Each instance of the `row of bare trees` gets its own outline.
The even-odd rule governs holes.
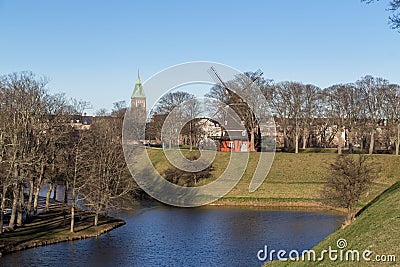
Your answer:
[[[242,75],[237,76],[234,80],[226,82],[226,86],[214,86],[208,95],[217,99],[234,109],[244,122],[251,141],[254,148],[254,140],[260,140],[259,125],[249,107],[238,94],[247,95],[252,93],[250,83],[255,83],[263,92],[271,109],[277,125],[277,135],[283,139],[281,146],[284,151],[293,151],[298,154],[300,148],[304,149],[312,147],[337,147],[339,155],[345,147],[351,150],[356,147],[363,149],[367,148],[370,155],[380,149],[393,150],[398,156],[400,143],[400,86],[381,78],[366,76],[353,83],[333,85],[327,88],[323,89],[311,84],[287,81],[277,83],[258,77],[254,78],[255,73],[248,72]]]
[[[220,109],[221,115],[227,106],[234,110],[245,126],[253,151],[261,139],[260,124],[250,107],[257,107],[258,96],[254,94],[254,85],[261,89],[268,103],[277,124],[278,146],[284,151],[291,151],[298,153],[300,149],[337,147],[339,155],[345,148],[353,152],[356,148],[361,151],[368,150],[369,155],[380,151],[400,153],[400,86],[378,77],[366,76],[353,83],[341,84],[336,84],[323,89],[311,84],[304,84],[300,82],[285,81],[276,83],[271,80],[267,80],[253,72],[247,72],[222,85],[213,86],[207,96],[217,99],[224,105]],[[190,122],[183,127],[181,132],[177,133],[178,128],[176,123],[170,130],[172,137],[187,136],[190,146],[196,144],[194,136],[202,131],[201,127],[195,119],[199,112],[199,103],[195,101],[194,96],[188,93],[179,91],[166,94],[159,102],[145,132],[149,139],[156,139],[161,140],[161,129],[167,116],[172,111],[180,108],[185,110],[179,113],[185,118],[189,116]],[[185,106],[181,103],[190,103]],[[248,97],[244,100],[241,96]]]
[[[49,211],[51,192],[56,197],[55,187],[60,184],[64,185],[65,191],[64,201],[70,204],[71,222],[71,231],[74,231],[74,214],[77,204],[95,213],[94,223],[96,226],[99,214],[104,214],[113,208],[116,199],[125,196],[134,189],[134,184],[127,171],[121,146],[121,137],[122,117],[100,117],[94,120],[89,130],[83,130],[77,123],[81,118],[82,111],[87,106],[87,102],[68,100],[61,94],[50,94],[47,88],[47,79],[39,78],[30,72],[23,72],[10,74],[0,77],[0,198],[1,202],[0,213],[0,232],[3,232],[4,211],[11,207],[11,215],[8,228],[12,229],[23,224],[24,213],[27,221],[38,212],[39,194],[44,183],[49,184],[46,196],[45,211]]]
[[[299,149],[299,143],[302,142],[303,149],[310,147],[328,147],[337,146],[340,155],[344,147],[351,148],[355,147],[368,148],[370,154],[375,153],[377,141],[383,149],[394,149],[399,155],[400,101],[400,86],[396,84],[391,84],[386,79],[366,76],[354,83],[333,85],[325,89],[321,89],[313,85],[294,82],[284,82],[273,84],[267,84],[264,88],[265,95],[273,110],[283,136],[285,149],[293,149],[297,153]]]
[[[201,112],[200,104],[193,94],[181,91],[176,91],[165,94],[159,101],[156,106],[149,122],[146,126],[146,138],[164,143],[169,148],[178,145],[188,145],[190,150],[197,145],[199,139],[202,133],[200,122],[196,119]]]

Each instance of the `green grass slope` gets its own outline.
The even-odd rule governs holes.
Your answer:
[[[321,251],[330,247],[333,249],[338,249],[336,240],[343,239],[347,240],[347,247],[343,249],[344,253],[348,250],[358,250],[361,256],[363,251],[368,250],[373,253],[369,256],[370,261],[364,261],[360,255],[360,262],[354,261],[345,261],[345,255],[342,261],[338,260],[332,261],[326,256],[324,261],[320,262],[299,261],[297,262],[288,261],[284,262],[275,261],[267,264],[266,266],[358,266],[379,266],[383,264],[385,266],[400,266],[400,193],[400,182],[397,182],[372,201],[360,211],[355,221],[345,228],[338,230],[329,236],[313,248],[316,252],[317,257],[321,255]],[[395,263],[392,258],[388,261],[392,254],[397,258]],[[376,260],[387,260],[384,264]]]
[[[257,191],[251,193],[248,191],[249,185],[258,162],[259,153],[250,153],[249,161],[243,177],[234,189],[227,195],[214,204],[267,206],[313,207],[323,206],[320,194],[322,188],[329,164],[335,159],[336,155],[327,153],[302,153],[298,154],[286,153],[276,153],[274,161],[270,171],[264,182]],[[380,166],[382,170],[380,174],[371,186],[367,193],[362,196],[359,208],[361,208],[387,188],[399,180],[400,166],[400,157],[388,155],[372,155],[373,160]],[[214,180],[222,174],[229,162],[230,153],[218,152],[213,165],[212,177],[203,181],[200,185]],[[162,174],[170,165],[163,154],[162,150],[153,150],[149,149],[148,153],[154,165],[159,171]],[[200,151],[183,151],[183,154],[198,153]]]

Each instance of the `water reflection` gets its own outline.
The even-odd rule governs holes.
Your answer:
[[[188,209],[165,207],[160,207],[141,209],[134,214],[126,213],[121,215],[127,221],[127,225],[94,239],[63,243],[28,250],[4,256],[0,262],[1,266],[63,266],[67,264],[71,266],[208,266],[259,266],[263,263],[257,260],[256,252],[266,245],[272,249],[299,250],[309,249],[339,227],[344,217],[338,215],[314,212],[274,210],[241,208],[213,207],[192,208]]]

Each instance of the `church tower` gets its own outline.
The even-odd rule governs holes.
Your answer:
[[[143,115],[143,120],[145,123],[146,117],[146,97],[144,93],[143,87],[140,79],[139,70],[138,71],[138,77],[131,98],[131,110],[136,113],[141,114],[141,118]]]

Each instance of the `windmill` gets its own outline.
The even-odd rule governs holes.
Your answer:
[[[232,90],[230,89],[229,88],[227,84],[223,81],[221,77],[217,71],[214,66],[211,66],[209,70],[208,68],[208,72],[213,80],[220,86],[225,88],[227,94],[230,95]],[[249,77],[252,81],[252,83],[259,79],[263,74],[264,74],[262,70],[259,69],[255,72]]]
[[[248,112],[246,103],[244,99],[239,95],[235,96],[236,101],[225,106],[225,112],[224,116],[225,126],[228,124],[227,113],[227,108],[233,106],[238,106],[235,108],[236,112],[239,112],[239,116],[242,120],[241,124],[244,125],[244,117],[247,116],[242,112]],[[222,79],[220,75],[217,71],[214,66],[211,66],[208,72],[213,80],[217,83],[216,84],[224,88],[228,98],[234,97],[235,91],[229,88],[228,84]],[[251,81],[244,87],[249,88],[257,80],[264,74],[259,68],[255,73],[245,74]],[[249,131],[251,134],[251,151],[254,151],[254,131],[259,131],[253,129]],[[229,131],[238,131],[232,129]],[[258,125],[254,128],[258,129]],[[239,106],[245,107],[244,109]],[[252,120],[256,120],[253,117]],[[251,115],[254,117],[254,114]]]
[[[213,80],[220,86],[225,88],[227,94],[229,95],[232,93],[230,93],[231,91],[227,85],[222,79],[219,74],[216,70],[214,66],[211,66],[209,70],[208,68],[208,72]]]

